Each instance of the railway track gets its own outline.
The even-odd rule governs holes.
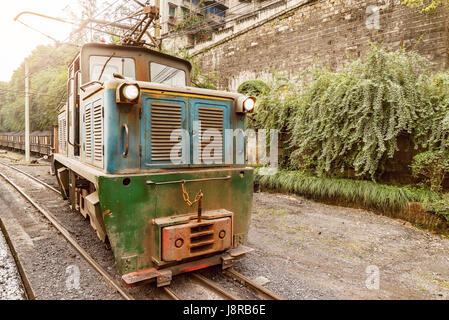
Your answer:
[[[38,183],[44,186],[48,189],[54,192],[59,195],[61,195],[61,193],[60,191],[41,180],[24,171],[17,168],[13,166],[0,162],[1,165],[7,166],[7,167],[16,171],[24,175]]]
[[[20,278],[20,283],[17,284],[17,288],[18,286],[23,292],[21,297],[25,300],[34,300],[35,298],[31,289],[27,278],[16,252],[9,236],[3,223],[0,218],[0,237],[4,237],[4,242],[8,248],[12,257],[14,261],[15,266]],[[6,258],[6,254],[4,258]]]
[[[257,295],[263,299],[268,300],[283,300],[280,296],[262,286],[261,286],[245,276],[231,268],[224,270],[224,274],[229,277],[251,288]]]
[[[84,250],[70,234],[68,230],[63,225],[52,213],[42,207],[27,194],[15,183],[1,172],[0,176],[9,184],[36,209],[48,220],[85,260],[87,262],[102,276],[104,280],[122,296],[126,300],[134,300],[134,298],[121,287],[96,261]],[[54,191],[52,187],[36,178],[30,178],[30,175],[18,169],[2,163],[0,163],[2,165],[15,170],[21,173],[31,179]]]
[[[87,262],[102,276],[106,283],[114,289],[126,300],[134,300],[135,298],[125,289],[101,266],[95,261],[89,253],[85,251],[71,235],[64,225],[49,211],[41,206],[34,200],[19,186],[4,174],[0,172],[0,177],[9,184],[24,198],[47,219]],[[231,268],[223,272],[224,275],[248,287],[261,299],[276,300],[281,300],[283,299],[269,290],[255,283],[250,279]],[[211,291],[216,295],[226,300],[238,300],[242,299],[225,289],[217,283],[209,279],[198,273],[193,273],[189,275],[194,281],[202,286],[206,289]],[[0,166],[3,166],[15,171],[41,185],[56,194],[61,195],[60,191],[41,180],[26,172],[8,164],[0,162]],[[159,289],[162,295],[171,300],[183,300],[182,296],[169,287],[164,287]]]

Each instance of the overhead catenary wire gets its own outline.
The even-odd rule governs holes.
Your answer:
[[[121,0],[117,0],[111,4],[104,9],[100,12],[93,16],[92,19],[96,19],[98,17],[102,14],[109,10],[116,4]],[[80,25],[78,30],[72,31],[72,33],[64,40],[65,42],[69,40],[72,37],[73,33],[81,32],[84,28],[86,28],[89,23],[93,23],[95,22],[90,22],[83,26],[83,24]],[[127,4],[127,1],[124,1],[120,6],[114,9],[116,11],[117,11],[124,7],[125,4]],[[113,24],[117,22],[113,22],[109,24]],[[107,25],[101,26],[104,27],[109,26]],[[97,27],[100,25],[96,24]],[[114,35],[117,36],[119,35]]]
[[[21,12],[14,20],[23,24],[34,31],[38,32],[43,35],[52,40],[57,44],[67,44],[74,45],[70,42],[78,42],[81,36],[86,34],[81,32],[86,28],[96,32],[110,35],[119,38],[127,37],[119,31],[118,34],[109,30],[104,30],[105,27],[112,26],[114,31],[118,28],[124,30],[131,30],[133,26],[124,24],[119,25],[118,22],[128,19],[137,19],[137,16],[145,14],[145,15],[149,15],[141,9],[131,15],[117,20],[113,22],[109,22],[96,20],[97,17],[113,9],[117,11],[124,7],[130,1],[124,1],[119,7],[113,8],[121,0],[117,0],[107,4],[102,10],[91,17],[91,18],[78,22],[71,21],[67,19],[57,17],[53,17],[29,11]],[[76,30],[72,31],[68,37],[64,40],[60,41],[34,28],[27,25],[18,19],[25,14],[30,14],[60,22],[78,27]],[[144,7],[149,5],[149,1],[146,1],[144,5],[138,1],[139,5]],[[78,35],[75,41],[70,41],[77,33]],[[146,35],[151,38],[151,36],[147,31]],[[94,23],[94,27],[90,26]],[[140,35],[144,37],[144,34]]]
[[[128,19],[141,20],[136,17],[143,15],[149,16],[149,14],[144,12],[144,10],[138,10],[131,15],[119,19],[112,22],[102,21],[94,19],[89,19],[85,21],[84,25],[81,25],[79,29],[71,33],[71,35],[66,40],[70,38],[75,33],[79,33],[91,23],[96,24],[96,27],[105,28],[109,26],[114,27],[114,30],[118,29],[123,30],[134,30],[135,32],[133,25],[122,24],[118,24],[118,22]],[[100,29],[94,29],[94,31],[109,34],[121,39],[126,38],[126,34],[122,34],[119,30],[119,34],[115,34],[111,32]],[[151,35],[147,32],[141,34],[141,38],[146,34],[152,41]],[[116,11],[121,9],[127,2],[121,4],[118,8],[115,8]],[[149,5],[149,1],[147,1],[144,7]],[[156,45],[154,41],[153,40],[153,44]]]
[[[116,0],[116,1],[110,4],[101,11],[95,15],[94,15],[93,19],[94,18],[100,17],[99,16],[107,11],[120,1],[121,0]],[[121,5],[123,6],[126,2],[125,3]],[[120,9],[115,9],[118,10]]]
[[[30,95],[39,96],[44,96],[56,98],[60,98],[62,96],[58,95],[53,95],[45,94],[40,92],[32,91],[30,89],[29,93]],[[19,90],[3,89],[1,93],[0,94],[4,92],[14,94],[16,95],[21,94],[25,94],[25,90]],[[65,92],[61,95],[65,95],[66,94]]]
[[[64,40],[62,42],[40,31],[35,28],[30,26],[19,20],[20,17],[25,14],[29,14],[49,19],[63,23],[68,24],[75,26],[78,26],[79,31],[82,31],[87,25],[91,23],[95,23],[95,21],[83,21],[80,23],[57,17],[53,17],[38,13],[27,11],[25,11],[16,16],[14,20],[20,23],[34,31],[39,33],[44,36],[52,40],[57,44],[65,44],[74,45],[71,43],[66,41],[73,35],[73,31],[70,36]],[[121,37],[121,35],[116,34],[109,31],[102,30],[95,27],[90,27],[91,30],[102,33],[108,34],[114,36]],[[117,0],[111,4],[95,15],[93,19],[103,13],[112,8],[120,0]],[[126,3],[125,1],[116,11],[123,7]],[[98,26],[98,23],[95,24]]]

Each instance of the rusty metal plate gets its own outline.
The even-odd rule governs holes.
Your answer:
[[[180,261],[184,259],[229,249],[232,245],[232,222],[231,218],[222,218],[219,219],[204,221],[200,223],[196,222],[185,224],[166,227],[162,229],[162,259],[165,261]]]

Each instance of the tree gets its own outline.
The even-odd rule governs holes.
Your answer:
[[[72,21],[79,22],[80,26],[76,26],[70,36],[71,41],[80,45],[82,45],[88,42],[98,42],[110,36],[106,33],[100,32],[96,30],[103,30],[107,32],[119,35],[123,34],[124,30],[111,26],[103,26],[102,24],[88,23],[82,26],[81,24],[90,19],[104,20],[107,21],[112,22],[135,13],[140,7],[134,2],[126,0],[115,1],[111,0],[103,2],[100,6],[98,0],[77,0],[75,4],[67,6],[65,10]],[[119,21],[123,24],[134,24],[135,20],[130,19]],[[116,41],[115,37],[112,37],[111,41]]]
[[[78,0],[75,4],[75,8],[70,5],[66,7],[65,11],[66,11],[72,21],[76,21],[81,23],[82,21],[94,18],[95,15],[98,11],[98,0]],[[85,43],[89,41],[89,39],[93,39],[93,32],[85,29],[80,30],[76,26],[70,36],[71,40],[79,44]]]
[[[46,130],[52,129],[52,125],[56,124],[57,115],[55,109],[59,104],[66,99],[67,66],[74,56],[77,49],[69,45],[58,46],[38,46],[27,59],[30,66],[30,73],[31,115],[31,131]],[[7,83],[0,83],[0,131],[24,131],[24,82],[25,72],[23,63],[13,74],[11,80]]]
[[[418,7],[422,7],[421,11],[423,12],[427,12],[433,10],[442,5],[449,5],[449,0],[402,0],[402,4],[412,8]]]

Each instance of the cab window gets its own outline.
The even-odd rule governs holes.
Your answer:
[[[151,65],[151,82],[152,82],[174,86],[182,86],[182,87],[186,86],[186,74],[184,70],[182,70],[161,64],[152,62]]]
[[[110,57],[102,56],[90,56],[90,80],[93,81],[99,80],[103,82],[107,80],[113,79],[113,74],[115,73],[123,75],[127,79],[132,80],[136,80],[135,63],[133,59],[127,58],[114,57],[110,59]],[[100,79],[98,79],[104,67],[106,62],[108,62]]]

